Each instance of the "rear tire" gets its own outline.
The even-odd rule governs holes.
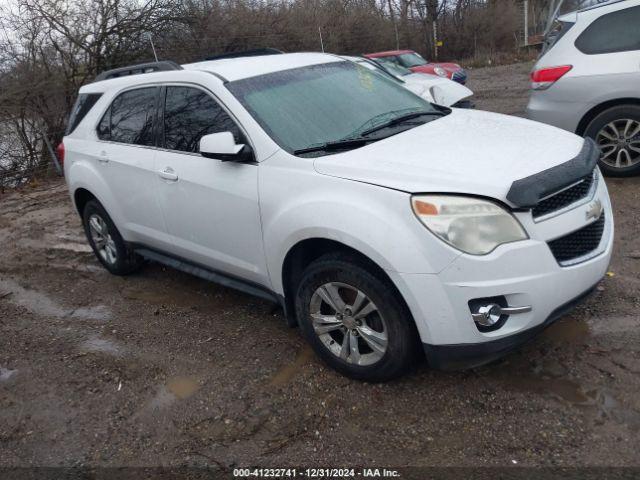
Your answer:
[[[622,105],[610,108],[600,113],[590,122],[585,131],[585,136],[594,139],[601,149],[602,153],[599,163],[600,168],[604,174],[609,176],[624,177],[640,174],[640,106],[632,105]]]
[[[84,230],[90,245],[101,264],[111,273],[115,275],[127,275],[139,270],[143,263],[143,259],[132,250],[123,239],[112,220],[102,205],[96,200],[89,200],[85,206],[83,213],[83,222]]]
[[[359,380],[375,382],[387,381],[405,373],[418,357],[420,350],[419,336],[410,312],[392,284],[384,276],[355,257],[343,254],[327,254],[312,262],[304,272],[296,294],[296,313],[303,335],[320,358],[331,367],[346,376]]]

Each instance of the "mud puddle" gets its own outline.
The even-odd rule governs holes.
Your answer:
[[[640,431],[640,412],[626,407],[609,388],[597,385],[591,385],[574,378],[569,378],[569,367],[553,358],[546,358],[531,365],[522,358],[512,363],[507,361],[502,369],[504,373],[499,373],[496,378],[502,387],[510,391],[517,391],[547,397],[581,410],[593,416],[596,423],[603,423],[608,420],[623,424],[634,431]],[[587,345],[595,333],[584,321],[577,319],[560,322],[549,329],[545,336],[558,343],[567,343],[577,345]],[[621,323],[626,326],[631,322],[626,319]],[[610,332],[610,326],[605,330]]]
[[[284,366],[277,371],[269,381],[269,385],[273,387],[278,387],[283,386],[291,382],[294,377],[300,373],[304,366],[311,362],[315,355],[310,346],[305,346],[296,356],[291,363]]]
[[[67,309],[63,307],[44,293],[34,290],[25,288],[14,281],[3,278],[0,282],[0,290],[3,299],[15,305],[26,309],[32,313],[40,316],[61,318],[68,317],[91,320],[105,321],[109,319],[111,314],[108,308],[104,305],[100,305],[93,307],[82,307],[75,309]]]
[[[18,370],[0,367],[0,382],[4,382],[9,380],[17,374]]]
[[[592,333],[590,326],[586,319],[577,317],[566,317],[554,323],[541,334],[541,338],[557,343],[569,343],[577,345],[581,345],[587,343]]]
[[[169,379],[165,385],[160,386],[156,394],[150,403],[151,410],[161,409],[169,407],[179,400],[184,400],[194,395],[199,390],[200,386],[198,380],[192,377],[174,377]]]
[[[94,337],[83,342],[80,346],[80,350],[85,352],[96,353],[102,353],[111,355],[116,356],[120,356],[124,354],[126,349],[123,347],[112,341],[98,337]]]

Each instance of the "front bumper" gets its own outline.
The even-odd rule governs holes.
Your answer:
[[[536,222],[528,211],[515,213],[529,234],[529,239],[500,246],[490,254],[482,256],[461,254],[450,264],[437,274],[417,274],[389,273],[411,310],[430,362],[438,368],[458,368],[482,364],[501,356],[534,336],[585,295],[606,273],[612,252],[614,227],[610,201],[604,180],[601,176],[594,193],[582,203],[559,215]],[[547,242],[586,226],[585,214],[596,199],[603,205],[605,227],[599,245],[585,260],[575,264],[561,266],[554,256]],[[491,331],[480,331],[472,319],[469,301],[502,296],[511,307],[532,306],[531,311],[510,316],[499,329]]]
[[[536,326],[516,334],[499,339],[476,344],[431,345],[424,343],[423,347],[429,364],[432,368],[443,370],[459,370],[477,367],[491,362],[505,355],[532,340],[545,329],[588,297],[595,288],[595,284],[582,294],[557,308],[550,314],[544,322]]]

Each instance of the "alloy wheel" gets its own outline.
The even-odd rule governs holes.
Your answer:
[[[102,259],[111,265],[114,265],[117,261],[117,250],[113,239],[109,231],[108,225],[100,215],[94,213],[89,218],[89,228],[92,240],[98,253]]]
[[[630,167],[640,162],[640,122],[632,119],[619,119],[611,122],[605,125],[598,133],[596,137],[596,141],[600,147],[602,152],[601,159],[602,162],[614,168],[621,168]]]
[[[344,283],[334,282],[328,282],[316,289],[310,300],[310,316],[314,330],[325,347],[334,355],[349,363],[362,366],[371,365],[381,360],[387,350],[388,340],[387,326],[384,319],[376,306],[367,295],[355,287]]]

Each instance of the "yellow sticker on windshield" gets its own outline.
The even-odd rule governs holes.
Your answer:
[[[373,91],[373,82],[372,78],[373,78],[371,71],[364,67],[358,65],[357,68],[359,80],[362,87],[370,91]]]

